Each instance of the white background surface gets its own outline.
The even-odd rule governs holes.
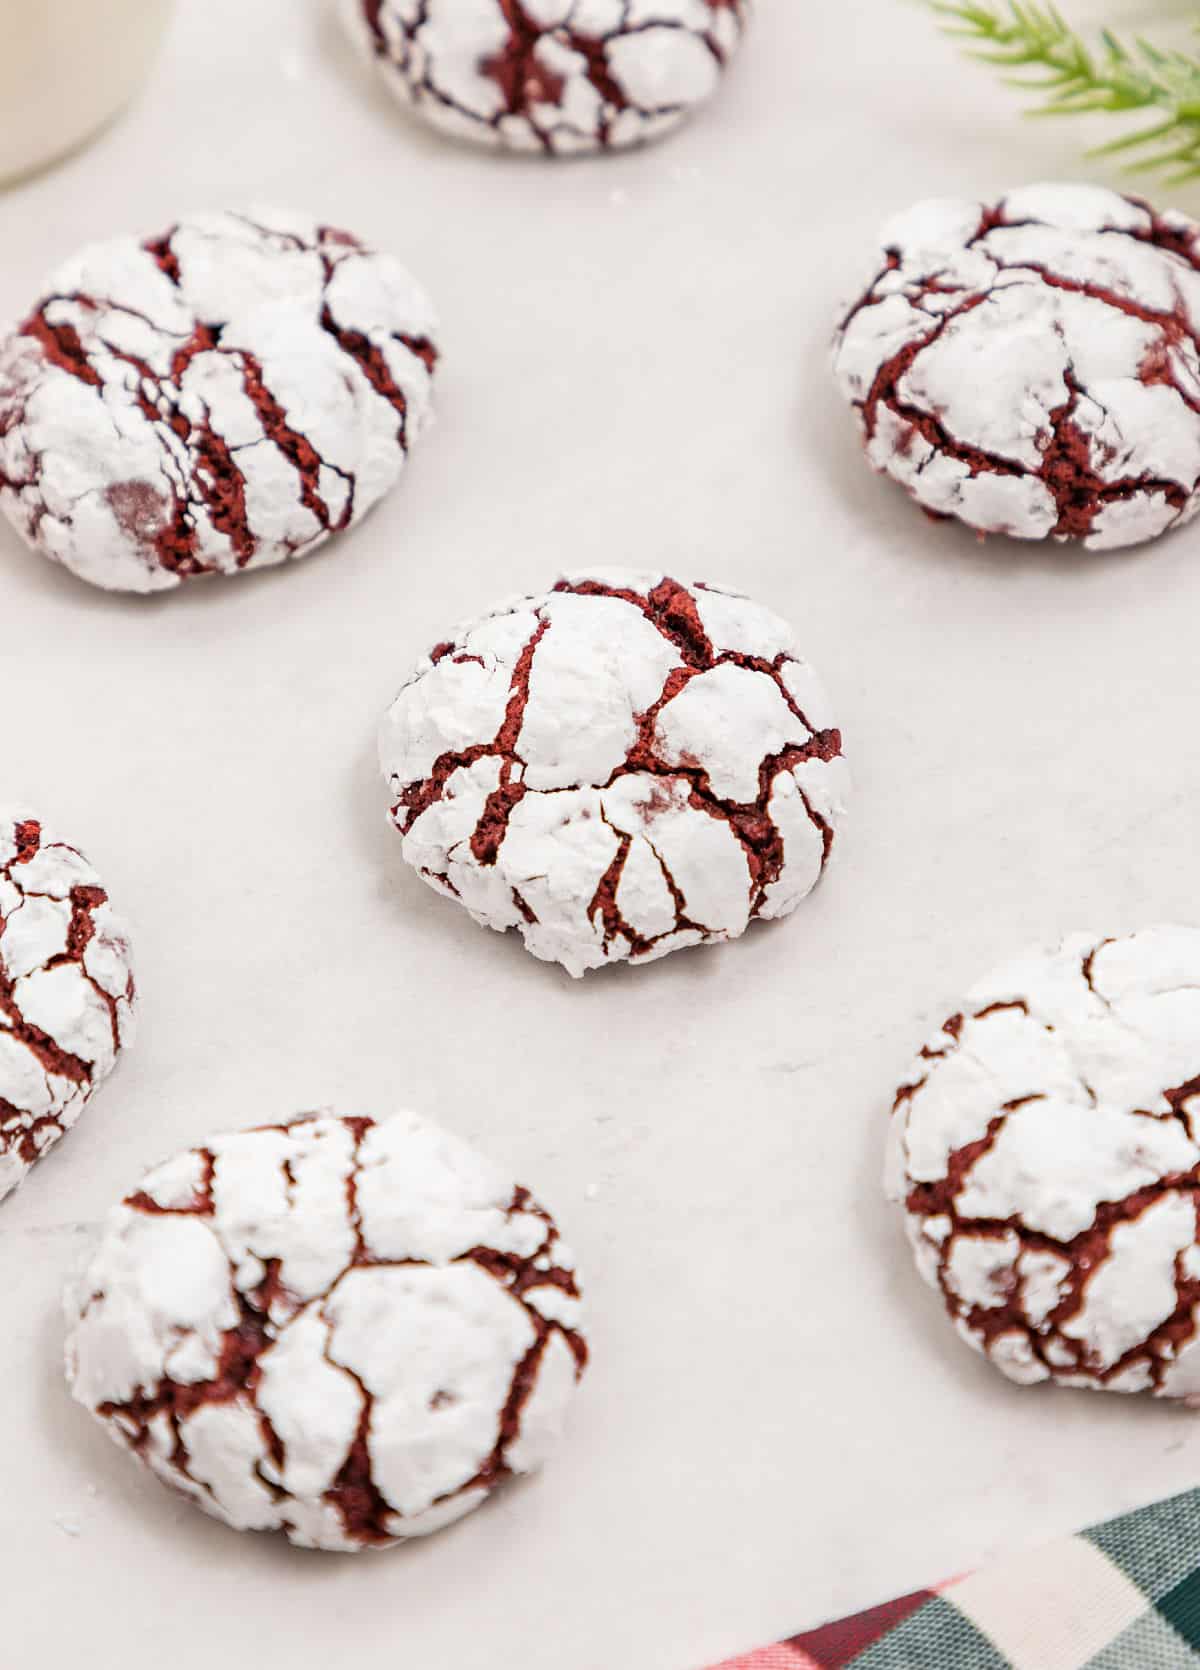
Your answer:
[[[865,469],[826,372],[825,341],[838,296],[869,273],[876,223],[918,194],[980,193],[1077,170],[1074,131],[1018,123],[1011,97],[959,62],[919,13],[896,0],[767,3],[719,102],[676,140],[636,156],[554,166],[492,157],[427,137],[373,90],[314,0],[185,0],[156,84],[120,127],[63,168],[0,198],[0,315],[23,312],[44,272],[78,243],[119,230],[155,233],[193,205],[292,202],[396,250],[430,285],[444,316],[440,418],[397,495],[356,532],[300,565],[147,602],[93,593],[0,534],[4,797],[29,800],[83,843],[135,925],[144,1001],[140,1044],[73,1134],[0,1214],[4,1383],[0,1504],[4,1663],[178,1670],[383,1663],[425,1670],[683,1670],[1198,1481],[1200,1427],[1144,1400],[1010,1387],[956,1342],[914,1272],[877,1183],[887,1106],[906,1059],[974,976],[1022,942],[1082,926],[1115,933],[1161,918],[1197,919],[1199,533],[1107,558],[989,544],[929,523]],[[210,1133],[321,1105],[380,1111],[415,1104],[507,1160],[559,1213],[589,1275],[594,1361],[569,1442],[546,1473],[435,1540],[357,1559],[312,1556],[211,1524],[136,1469],[66,1398],[57,1291],[98,1216],[151,1162]],[[851,826],[828,882],[794,918],[733,945],[573,982],[430,893],[402,864],[372,760],[375,721],[419,652],[494,597],[547,584],[561,565],[620,561],[733,582],[790,616],[836,696],[858,785]]]

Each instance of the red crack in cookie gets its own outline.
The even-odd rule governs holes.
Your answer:
[[[109,1075],[122,1048],[132,1040],[134,984],[127,936],[95,871],[75,848],[61,841],[33,815],[0,810],[0,1200],[13,1191],[36,1162],[76,1122],[94,1089]]]
[[[611,570],[562,579],[549,594],[512,601],[462,629],[422,661],[383,721],[379,752],[406,858],[433,887],[460,901],[481,925],[518,930],[534,956],[561,963],[572,975],[621,959],[649,960],[688,945],[737,938],[754,918],[780,917],[792,911],[820,880],[843,810],[848,776],[825,693],[812,670],[799,659],[791,627],[767,610],[737,594],[661,576]]]
[[[1044,185],[1018,190],[993,207],[951,200],[922,203],[885,227],[879,274],[842,322],[834,349],[837,380],[861,419],[868,457],[935,517],[956,517],[981,533],[1080,541],[1097,550],[1143,542],[1192,518],[1200,503],[1200,226],[1180,214],[1158,215],[1145,203],[1086,185]]]
[[[234,573],[304,555],[363,516],[397,480],[408,450],[429,415],[434,322],[427,298],[397,261],[366,248],[349,234],[290,215],[223,213],[195,217],[144,243],[122,240],[86,249],[51,278],[41,301],[0,347],[0,506],[30,544],[94,585],[133,592],[157,592],[204,573]]]
[[[663,135],[712,94],[740,40],[751,10],[751,0],[341,0],[351,31],[379,64],[389,87],[439,129],[487,144],[559,154],[622,148]]]
[[[223,1137],[158,1167],[109,1216],[87,1270],[68,1294],[67,1373],[75,1396],[162,1480],[238,1530],[281,1530],[300,1545],[349,1552],[430,1533],[466,1515],[507,1477],[536,1470],[556,1440],[587,1359],[573,1261],[548,1213],[466,1145],[410,1113],[386,1121],[319,1116]]]
[[[908,1233],[923,1278],[940,1292],[959,1334],[1011,1378],[1190,1399],[1200,1390],[1200,930],[1164,926],[1112,941],[1077,935],[1051,951],[1030,951],[981,982],[919,1057],[896,1099],[887,1166],[887,1192],[906,1207]]]

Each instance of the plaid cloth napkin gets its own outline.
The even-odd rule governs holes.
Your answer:
[[[715,1670],[1194,1670],[1200,1670],[1200,1489],[1104,1523],[1073,1537],[1000,1562],[970,1576],[904,1598],[718,1666]]]

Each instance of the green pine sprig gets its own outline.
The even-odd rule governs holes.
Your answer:
[[[1068,116],[1096,112],[1121,113],[1157,111],[1158,120],[1095,149],[1088,154],[1135,153],[1126,165],[1135,170],[1167,170],[1172,183],[1200,175],[1200,60],[1180,51],[1164,51],[1140,37],[1127,45],[1106,29],[1094,47],[1069,25],[1055,5],[1016,0],[924,0],[942,19],[945,32],[969,43],[973,56],[1006,69],[1009,83],[1043,94],[1033,115]]]

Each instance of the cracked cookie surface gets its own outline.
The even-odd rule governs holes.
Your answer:
[[[389,88],[438,129],[485,144],[556,155],[623,148],[663,135],[712,94],[741,40],[751,9],[751,0],[341,0],[351,33],[377,62]]]
[[[94,1090],[106,1079],[133,1033],[135,990],[127,932],[111,908],[107,892],[86,858],[29,812],[0,809],[0,1200],[12,1192],[46,1151],[75,1124]]]
[[[869,460],[936,518],[955,517],[979,532],[1080,542],[1095,550],[1144,542],[1191,519],[1200,505],[1200,225],[1179,213],[1158,214],[1146,203],[1089,185],[1040,185],[1016,191],[993,206],[950,199],[921,203],[884,227],[879,274],[842,320],[835,343],[835,377],[859,416]]]
[[[294,1544],[352,1552],[430,1533],[462,1518],[508,1477],[536,1470],[556,1441],[587,1359],[573,1259],[546,1210],[467,1145],[413,1114],[385,1119],[320,1115],[218,1138],[157,1168],[109,1215],[87,1269],[68,1293],[67,1373],[75,1396],[162,1480],[235,1529],[284,1531]]]
[[[462,903],[482,926],[519,930],[529,951],[577,976],[611,961],[655,959],[685,946],[737,938],[753,919],[786,916],[814,888],[824,871],[844,810],[848,773],[824,688],[797,651],[793,630],[772,612],[733,592],[669,577],[614,569],[573,574],[547,593],[503,604],[432,649],[400,692],[380,727],[380,757],[405,858],[433,888]]]
[[[28,317],[0,345],[0,507],[30,545],[96,586],[146,594],[207,574],[233,574],[303,556],[362,517],[397,480],[411,445],[429,418],[435,323],[427,297],[399,263],[344,232],[293,214],[200,214],[143,243],[129,238],[89,247],[57,271]]]
[[[1163,926],[1113,940],[1074,935],[1052,951],[1028,951],[980,982],[921,1053],[896,1098],[888,1150],[886,1189],[905,1208],[907,1233],[923,1278],[940,1293],[959,1334],[1011,1379],[1194,1399],[1200,1387],[1200,929]]]

